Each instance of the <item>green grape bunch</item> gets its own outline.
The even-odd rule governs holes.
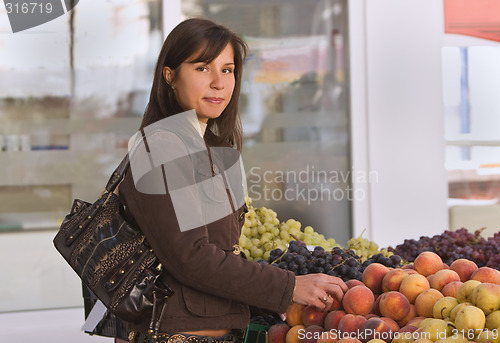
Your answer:
[[[280,222],[275,211],[265,207],[253,208],[251,199],[247,196],[246,200],[249,211],[245,214],[245,220],[239,241],[239,245],[242,251],[249,260],[253,260],[268,259],[272,250],[277,249],[285,250],[289,242],[296,239],[300,239],[308,245],[320,246],[327,250],[331,250],[334,246],[339,246],[333,238],[326,239],[324,235],[316,232],[311,226],[307,226],[301,231],[302,226],[300,222],[293,219],[289,219],[285,222]]]
[[[354,238],[354,237],[347,241],[347,245],[348,249],[353,250],[360,258],[363,262],[369,258],[373,256],[381,253],[384,257],[389,257],[394,254],[386,249],[379,249],[379,246],[374,242],[362,236],[365,231],[363,231],[360,236]]]

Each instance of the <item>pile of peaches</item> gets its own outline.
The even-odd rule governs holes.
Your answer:
[[[286,323],[276,324],[268,329],[268,343],[433,343],[466,342],[489,343],[500,343],[500,271],[487,267],[478,268],[474,262],[466,259],[458,259],[449,266],[443,263],[439,255],[427,251],[420,253],[413,263],[400,268],[390,268],[378,263],[372,263],[363,271],[362,280],[350,280],[346,282],[348,289],[341,302],[337,302],[330,311],[323,311],[313,306],[306,306],[294,303],[290,305],[286,312]]]

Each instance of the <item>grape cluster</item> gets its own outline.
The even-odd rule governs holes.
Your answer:
[[[362,274],[364,268],[358,256],[351,250],[347,250],[340,247],[335,247],[330,251],[326,250],[322,247],[316,246],[312,252],[307,247],[306,243],[302,241],[290,241],[289,245],[287,250],[277,249],[272,250],[267,261],[261,260],[258,263],[269,263],[279,268],[292,271],[297,275],[304,275],[314,273],[325,273],[329,275],[340,277],[344,281],[351,279],[356,279],[361,280]]]
[[[362,237],[364,230],[359,237],[354,237],[347,241],[347,248],[354,251],[358,255],[363,262],[370,257],[377,254],[381,254],[386,257],[389,257],[394,254],[386,249],[379,250],[379,246],[375,242],[371,241],[366,238]]]
[[[432,251],[438,254],[446,264],[450,264],[457,259],[464,258],[475,262],[479,267],[488,266],[493,268],[500,269],[500,232],[495,233],[493,236],[486,238],[481,235],[482,230],[478,230],[473,233],[464,228],[454,231],[445,230],[442,234],[431,237],[421,236],[419,240],[412,239],[408,239],[394,248],[389,247],[388,250],[400,256],[409,262],[413,262],[416,257],[423,251]]]
[[[362,264],[364,268],[373,263],[379,263],[385,266],[395,268],[402,267],[401,262],[402,264],[402,260],[401,256],[392,254],[392,255],[388,257],[382,253],[378,253],[366,259]]]
[[[239,240],[239,245],[246,257],[250,260],[268,259],[272,250],[278,248],[282,250],[286,250],[286,244],[295,239],[301,239],[307,244],[321,246],[325,249],[331,249],[339,244],[332,238],[326,239],[324,235],[315,232],[311,226],[307,226],[301,231],[302,226],[300,222],[293,219],[289,219],[285,222],[280,222],[275,211],[265,207],[253,208],[251,199],[247,196],[246,200],[249,211],[245,214],[245,220]]]

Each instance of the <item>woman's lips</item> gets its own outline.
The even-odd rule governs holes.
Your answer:
[[[218,104],[222,103],[224,99],[223,98],[213,97],[204,97],[206,98],[202,98],[206,101],[210,103],[217,104]]]

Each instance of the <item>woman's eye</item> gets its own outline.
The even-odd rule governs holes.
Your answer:
[[[223,68],[223,72],[227,74],[234,72],[233,71],[233,70],[229,68],[225,68],[224,70]]]
[[[195,69],[201,71],[205,71],[208,69],[204,66],[199,66],[201,67],[199,67]]]

